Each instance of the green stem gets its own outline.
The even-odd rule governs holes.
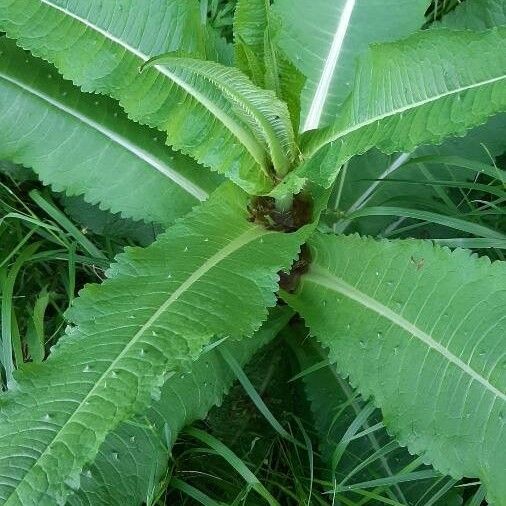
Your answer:
[[[287,212],[291,210],[293,205],[293,194],[289,193],[288,194],[277,197],[276,198],[276,209],[282,212]]]

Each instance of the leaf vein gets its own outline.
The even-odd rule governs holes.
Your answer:
[[[427,333],[391,309],[343,280],[316,266],[315,266],[305,278],[306,282],[311,282],[346,296],[389,320],[415,337],[432,349],[442,355],[447,361],[452,363],[466,373],[474,380],[480,383],[496,397],[506,401],[506,393],[502,392],[476,371],[468,364],[455,355],[447,348],[435,340]]]

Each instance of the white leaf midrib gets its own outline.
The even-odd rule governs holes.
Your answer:
[[[334,78],[335,71],[343,49],[344,41],[346,37],[355,5],[356,0],[347,0],[341,12],[329,51],[325,59],[321,74],[302,130],[305,131],[316,129],[319,127],[324,108],[328,98],[330,86]]]
[[[231,241],[208,259],[204,263],[182,282],[179,286],[166,300],[139,330],[135,334],[126,346],[101,375],[94,384],[92,388],[74,409],[72,415],[66,420],[64,425],[59,429],[43,451],[26,471],[24,475],[6,499],[3,505],[8,506],[10,500],[16,497],[17,491],[40,461],[44,457],[55,442],[57,442],[66,426],[68,426],[86,404],[89,398],[95,394],[99,387],[114,371],[117,365],[146,332],[151,328],[164,312],[209,271],[232,254],[253,241],[267,235],[276,233],[255,225],[248,229],[240,235]]]
[[[443,93],[426,98],[426,99],[411,103],[393,110],[375,116],[336,132],[331,131],[330,135],[323,140],[320,140],[317,145],[308,144],[309,150],[305,155],[306,158],[310,158],[318,151],[325,146],[334,142],[344,137],[349,134],[387,118],[402,114],[447,97],[460,94],[475,88],[492,84],[506,79],[506,73],[499,76],[456,88]]]
[[[157,157],[147,152],[146,150],[125,137],[97,122],[88,116],[75,109],[68,106],[48,95],[19,80],[0,72],[0,78],[14,85],[35,96],[61,111],[71,116],[95,130],[109,139],[114,143],[125,149],[141,160],[149,165],[172,181],[188,193],[200,201],[205,201],[208,197],[208,193],[193,182],[189,180],[173,169]]]
[[[191,59],[174,58],[172,63],[184,69],[188,69],[192,72],[212,82],[218,89],[223,90],[226,95],[251,118],[262,130],[268,145],[271,149],[271,157],[276,168],[287,170],[286,163],[287,161],[283,153],[283,149],[280,140],[273,126],[257,106],[253,100],[244,97],[233,85],[224,80],[222,75],[217,72],[213,75],[210,68],[208,72],[203,67],[196,65],[191,65]],[[281,118],[282,111],[276,111]],[[258,92],[264,92],[265,90],[259,88]],[[272,111],[275,111],[273,107]]]
[[[382,317],[387,319],[397,326],[416,338],[427,346],[441,355],[444,359],[453,364],[474,380],[481,384],[495,396],[506,401],[506,394],[498,389],[480,374],[427,333],[405,318],[377,300],[349,284],[341,278],[318,266],[313,266],[310,272],[304,278],[306,282],[313,283],[338,293],[351,299],[363,306],[373,311]]]
[[[264,167],[265,163],[264,151],[262,147],[248,131],[232,117],[228,115],[219,107],[197,90],[171,72],[167,69],[160,65],[152,65],[156,70],[170,79],[189,94],[212,114],[239,140],[258,164]],[[130,53],[134,55],[144,63],[148,62],[150,56],[135,48],[120,38],[110,33],[87,19],[80,16],[66,8],[53,3],[51,0],[38,0],[43,4],[56,10],[82,24],[89,29],[98,33],[108,40],[118,45]]]

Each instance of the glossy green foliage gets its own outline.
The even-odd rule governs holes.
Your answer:
[[[147,249],[128,249],[108,271],[109,279],[99,286],[91,285],[85,288],[68,313],[71,325],[46,364],[27,367],[16,378],[16,383],[2,400],[0,438],[0,497],[5,505],[24,504],[51,505],[64,499],[72,486],[77,486],[82,467],[93,459],[106,435],[121,422],[147,406],[165,380],[189,364],[215,336],[247,336],[253,333],[267,316],[267,307],[274,305],[279,271],[289,267],[306,233],[305,229],[293,234],[273,232],[247,221],[245,195],[227,184],[199,209],[172,227]],[[252,257],[256,259],[254,267],[249,264]],[[17,462],[14,468],[10,464],[13,458]],[[23,450],[30,447],[29,455]]]
[[[265,84],[265,58],[266,44],[269,10],[269,3],[265,0],[239,0],[235,11],[234,20],[234,39],[235,63],[237,67],[250,76],[257,85],[262,86]]]
[[[199,120],[206,124],[208,115],[213,114],[229,132],[226,141],[230,145],[230,134],[238,138],[264,172],[264,176],[274,176],[274,172],[281,176],[285,176],[294,157],[295,143],[287,106],[279,101],[273,93],[254,86],[246,76],[236,69],[212,62],[188,58],[170,54],[151,59],[144,68],[162,68],[164,72],[169,72],[172,80],[183,88],[183,94],[176,87],[173,91],[173,116],[177,115],[175,104],[181,104],[181,114],[189,115],[192,120]],[[174,119],[176,126],[170,136],[171,142],[177,146],[181,142],[188,142],[192,135]],[[205,143],[196,150],[191,153],[205,163],[208,147]],[[232,157],[228,170],[231,174],[241,171],[241,167]],[[255,178],[255,173],[245,174],[246,180],[250,181]],[[204,139],[213,135],[211,130]],[[198,105],[194,104],[192,97],[196,99]],[[251,188],[250,192],[255,192],[255,188]],[[199,116],[192,117],[193,112]],[[273,167],[269,168],[271,160]],[[258,172],[258,167],[253,167]]]
[[[310,2],[303,0],[277,0],[273,7],[280,20],[282,28],[277,41],[291,61],[307,79],[301,98],[302,103],[301,130],[306,131],[326,126],[334,122],[340,107],[352,89],[358,57],[365,52],[369,44],[399,39],[419,29],[424,21],[424,13],[428,5],[428,0],[314,0]]]
[[[52,62],[64,76],[80,86],[83,90],[107,94],[117,99],[132,119],[167,133],[167,143],[215,170],[227,175],[249,192],[258,193],[268,190],[273,183],[268,176],[269,161],[254,133],[244,119],[241,100],[238,105],[235,94],[227,95],[200,75],[183,69],[171,70],[165,66],[155,65],[142,72],[138,69],[153,57],[175,50],[205,58],[206,38],[203,34],[199,19],[198,4],[183,0],[134,2],[129,0],[107,3],[98,1],[45,0],[41,2],[32,0],[1,0],[0,5],[0,28],[36,55]],[[278,121],[269,116],[265,121]],[[229,70],[237,76],[239,71]],[[221,72],[228,72],[223,65]],[[255,89],[250,83],[249,90]]]
[[[190,159],[167,148],[158,132],[131,122],[115,102],[107,98],[83,93],[76,87],[61,78],[52,66],[31,56],[17,47],[14,42],[2,37],[0,41],[0,126],[2,133],[0,140],[0,156],[32,168],[44,183],[50,184],[55,191],[63,191],[70,195],[83,195],[86,200],[125,217],[168,224],[189,211],[200,202],[205,200],[218,183],[219,178],[213,176]]]
[[[506,269],[502,262],[491,263],[487,258],[474,258],[465,250],[450,251],[423,241],[377,241],[356,236],[336,237],[317,235],[310,241],[313,260],[310,272],[304,277],[298,294],[286,299],[304,317],[312,332],[329,350],[331,361],[335,362],[340,373],[349,377],[365,398],[372,396],[374,403],[382,409],[385,424],[402,444],[444,473],[457,477],[478,476],[486,484],[490,502],[503,505],[506,493],[503,471],[506,466],[504,419],[506,411],[506,358],[503,339],[505,330],[504,308],[506,303]]]
[[[506,28],[498,28],[482,33],[437,30],[422,32],[400,42],[373,46],[359,67],[354,91],[344,107],[343,112],[334,125],[306,136],[303,151],[307,160],[298,173],[325,186],[331,185],[341,165],[355,155],[363,153],[374,146],[387,154],[402,151],[410,151],[422,144],[439,144],[445,137],[462,135],[470,128],[484,122],[489,117],[506,109]]]
[[[251,338],[236,342],[228,341],[205,353],[191,365],[188,371],[171,377],[162,388],[160,398],[146,413],[133,420],[125,422],[104,441],[92,466],[82,474],[80,490],[68,500],[68,505],[111,506],[136,506],[155,494],[156,487],[167,471],[168,455],[180,431],[184,426],[204,417],[212,406],[219,404],[235,378],[234,374],[224,360],[219,350],[226,349],[242,364],[247,363],[254,353],[272,340],[288,321],[292,314],[286,307],[275,309],[260,330]]]
[[[70,324],[48,358],[43,326],[57,296],[38,288],[32,325],[23,337],[4,300],[14,299],[14,276],[3,273],[1,361],[9,389],[0,399],[0,502],[9,506],[151,504],[168,470],[168,456],[179,431],[220,402],[234,377],[217,351],[224,348],[241,365],[286,323],[290,309],[258,331],[281,292],[329,351],[333,365],[305,379],[325,457],[341,494],[351,482],[386,477],[390,485],[362,496],[399,504],[437,500],[400,481],[409,457],[390,437],[417,455],[415,470],[422,461],[451,476],[480,478],[491,502],[504,506],[506,368],[503,341],[506,274],[503,263],[474,258],[462,250],[451,252],[426,242],[323,236],[314,229],[343,232],[364,208],[399,218],[394,199],[417,200],[402,216],[419,218],[423,197],[432,214],[445,192],[435,184],[422,193],[410,186],[420,174],[452,188],[480,190],[498,200],[462,194],[462,203],[483,204],[483,212],[459,221],[463,206],[456,202],[446,217],[468,235],[504,241],[504,233],[479,222],[483,215],[502,217],[504,174],[494,166],[503,150],[503,117],[490,118],[506,109],[506,33],[502,5],[495,0],[466,1],[442,21],[413,34],[422,25],[428,0],[276,0],[238,0],[233,24],[235,68],[231,61],[231,46],[210,27],[223,3],[191,0],[0,0],[0,107],[0,158],[31,167],[43,182],[72,198],[61,201],[80,225],[100,231],[104,242],[127,231],[130,239],[148,245],[163,227],[170,227],[146,248],[127,248],[107,271],[104,283],[85,287],[66,315]],[[63,220],[65,232],[52,237],[55,227],[31,217],[31,207],[25,206],[26,215],[15,215],[35,225],[28,233],[68,243],[67,232],[96,257],[102,252],[57,209],[41,206],[51,218]],[[10,236],[4,259],[10,274],[33,259],[36,243],[19,256]],[[233,465],[253,488],[259,486],[273,505],[277,503],[244,463],[232,455]],[[246,388],[279,434],[293,442],[241,375]],[[317,223],[341,168],[345,167],[333,193],[339,203]],[[336,369],[383,411],[356,398]],[[399,171],[411,170],[400,188],[381,180]],[[427,468],[422,477],[444,481],[442,493],[456,481]],[[469,159],[460,176],[450,167],[457,157]],[[315,470],[310,442],[301,424],[312,475]],[[47,205],[30,180],[25,194]],[[70,243],[66,252],[70,273],[78,255]],[[463,495],[458,490],[442,499],[456,505]],[[153,224],[119,223],[117,214]],[[307,239],[312,253],[294,261]],[[78,279],[68,274],[69,301]],[[230,450],[214,441],[213,448],[230,458]],[[364,230],[381,235],[377,221]],[[341,420],[336,419],[336,405],[344,406]],[[3,233],[13,212],[0,222]],[[215,190],[224,175],[232,180]],[[269,193],[276,199],[249,198]],[[6,174],[18,174],[8,163]],[[292,276],[279,277],[293,266]]]

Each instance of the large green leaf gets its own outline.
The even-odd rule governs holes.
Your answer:
[[[131,122],[115,102],[107,98],[83,93],[76,87],[61,78],[52,66],[16,47],[14,42],[2,37],[0,43],[0,156],[34,169],[43,182],[50,185],[57,191],[64,191],[69,195],[82,194],[89,203],[100,203],[101,208],[121,213],[125,217],[168,224],[205,199],[217,185],[217,178],[188,158],[172,151],[165,145],[158,132]]]
[[[72,486],[76,486],[83,467],[93,459],[107,434],[121,422],[145,408],[167,378],[188,365],[214,337],[250,336],[267,316],[267,307],[275,305],[279,270],[288,269],[308,231],[307,227],[291,234],[276,232],[250,222],[246,208],[247,196],[228,184],[218,190],[209,201],[170,228],[147,248],[129,248],[108,271],[108,279],[101,285],[86,286],[68,313],[71,324],[45,364],[27,366],[16,378],[16,382],[0,402],[0,499],[4,505],[51,505],[64,500]]]
[[[342,237],[315,235],[310,244],[314,262],[308,274],[304,276],[298,294],[286,298],[304,317],[312,332],[330,351],[330,356],[341,374],[348,376],[365,398],[372,396],[376,405],[382,408],[385,423],[402,444],[444,473],[457,477],[465,476],[478,477],[486,484],[490,501],[498,505],[505,505],[506,487],[503,474],[506,467],[506,357],[504,343],[506,324],[504,309],[506,302],[506,265],[501,262],[492,263],[486,258],[475,258],[464,250],[451,251],[426,241],[377,241],[356,236]]]
[[[307,161],[295,175],[307,177],[325,186],[331,185],[341,165],[357,154],[361,154],[375,146],[385,153],[412,151],[419,145],[441,143],[445,137],[464,135],[469,128],[485,122],[488,117],[506,109],[506,27],[478,33],[468,31],[430,30],[416,34],[403,41],[373,46],[359,68],[354,91],[344,107],[343,113],[333,126],[307,134],[303,151]]]
[[[248,78],[237,69],[209,61],[187,58],[169,54],[151,59],[146,66],[150,68],[157,67],[168,70],[176,84],[180,84],[184,90],[183,94],[179,93],[177,86],[173,92],[175,96],[171,98],[174,106],[189,96],[197,98],[204,105],[205,113],[202,117],[204,123],[209,113],[214,114],[236,137],[240,139],[263,169],[266,175],[274,175],[269,167],[270,159],[278,176],[285,176],[295,155],[295,143],[288,110],[285,104],[278,100],[273,93],[254,86]],[[172,143],[178,146],[177,137],[184,143],[188,135],[177,123],[168,134]],[[200,147],[192,152],[199,160],[208,155]],[[208,130],[207,134],[212,140],[215,133]]]
[[[490,158],[502,154],[505,149],[504,140],[506,136],[506,114],[501,114],[492,118],[485,124],[475,128],[462,138],[450,138],[438,146],[422,146],[411,153],[398,153],[391,155],[386,155],[374,149],[351,160],[339,177],[340,195],[335,207],[348,215],[366,206],[388,206],[394,205],[432,209],[442,201],[447,205],[451,200],[452,190],[430,184],[434,181],[445,181],[457,184],[470,182],[476,178],[477,171],[469,168],[482,166],[490,162]],[[500,15],[503,8],[494,0],[478,0],[471,2],[463,2],[435,26],[443,25],[458,29],[485,29],[504,24],[504,16]],[[343,219],[333,225],[333,230],[340,232],[349,230],[358,231],[362,234],[376,236],[390,229],[395,222],[399,224],[399,217],[385,216],[362,217],[352,222]],[[410,234],[416,233],[418,237],[427,236],[428,229],[421,227],[415,230],[410,230]],[[431,237],[440,237],[441,233],[449,233],[448,229],[435,230],[431,225]],[[455,204],[454,211],[459,214],[459,209]],[[462,194],[457,197],[460,202]],[[499,176],[496,168],[493,171]],[[469,167],[463,167],[467,162]],[[460,160],[461,166],[456,165]],[[405,184],[411,182],[416,184]]]
[[[80,490],[68,501],[68,505],[111,506],[137,506],[153,496],[159,480],[167,473],[168,456],[178,434],[182,427],[204,417],[212,406],[219,404],[236,377],[222,357],[218,349],[226,349],[243,365],[247,363],[254,353],[274,338],[292,316],[292,312],[286,307],[273,309],[269,319],[253,337],[236,342],[228,341],[206,353],[193,363],[188,372],[171,377],[162,388],[160,399],[144,414],[136,419],[124,423],[104,441],[93,465],[82,474]]]
[[[0,5],[0,23],[13,37],[20,38],[21,45],[28,46],[41,56],[46,56],[82,84],[87,91],[107,92],[111,84],[124,86],[138,73],[139,61],[145,55],[154,56],[164,52],[180,50],[202,55],[204,42],[200,28],[200,15],[197,3],[175,0],[148,0],[142,3],[129,0],[112,0],[108,2],[75,0],[3,0]],[[121,65],[123,72],[115,69],[117,63]]]
[[[302,114],[301,123],[303,131],[315,129],[332,123],[340,106],[352,89],[357,57],[364,52],[372,42],[391,41],[405,36],[420,28],[424,21],[424,13],[428,5],[428,0],[311,0],[277,0],[274,5],[274,9],[278,14],[283,27],[278,42],[290,60],[307,78],[306,85],[302,93]]]
[[[204,77],[182,69],[174,70],[157,64],[140,73],[138,69],[152,57],[174,51],[203,56],[205,38],[201,37],[198,3],[185,0],[147,0],[140,2],[129,0],[14,0],[0,0],[0,28],[23,47],[36,55],[54,63],[64,76],[88,91],[108,94],[117,99],[132,119],[168,133],[167,143],[217,171],[226,174],[245,189],[253,193],[260,193],[270,188],[273,184],[268,175],[269,161],[264,147],[239,112],[244,104]],[[279,123],[276,112],[264,119],[269,123]],[[257,92],[262,96],[268,96],[250,84],[249,89],[254,99]],[[222,74],[226,74],[226,67],[216,65]]]

